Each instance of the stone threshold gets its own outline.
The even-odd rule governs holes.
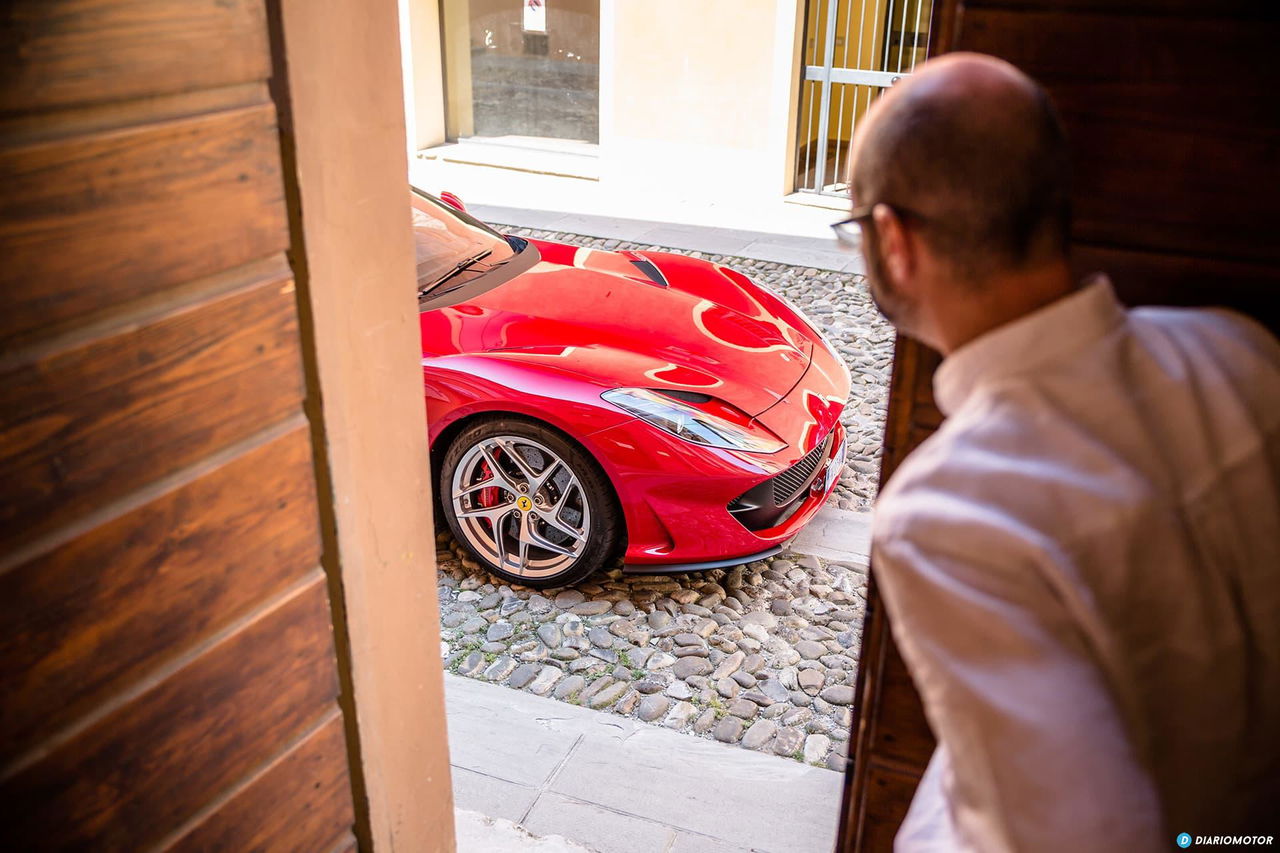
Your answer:
[[[517,824],[535,836],[559,836],[602,853],[665,851],[672,853],[803,853],[834,848],[843,782],[841,773],[685,735],[480,681],[445,675],[450,750],[456,807]]]

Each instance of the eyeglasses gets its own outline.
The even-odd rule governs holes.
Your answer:
[[[880,202],[861,206],[852,210],[849,218],[835,223],[831,226],[841,248],[855,252],[861,252],[864,240],[864,229],[862,222],[871,218],[875,207],[882,204],[889,208],[901,219],[914,219],[920,222],[929,222],[929,218],[903,207]]]
[[[861,252],[864,239],[862,221],[871,218],[874,205],[865,205],[852,210],[850,218],[831,224],[839,246],[843,249],[854,252]]]

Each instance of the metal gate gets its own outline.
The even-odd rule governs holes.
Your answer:
[[[805,70],[800,99],[800,124],[797,154],[797,191],[840,196],[847,193],[846,179],[848,146],[858,122],[878,95],[914,69],[927,55],[933,0],[809,0],[806,16]]]

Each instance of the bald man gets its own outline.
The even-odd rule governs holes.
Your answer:
[[[1014,67],[986,56],[955,55],[928,63],[881,98],[855,137],[850,178],[853,213],[836,231],[864,253],[872,296],[898,330],[943,353],[934,395],[947,420],[894,474],[876,505],[872,560],[898,645],[918,687],[939,744],[896,840],[898,850],[1138,851],[1171,849],[1178,834],[1280,836],[1280,346],[1259,324],[1226,310],[1123,309],[1104,275],[1074,282],[1068,262],[1068,150],[1047,94]]]

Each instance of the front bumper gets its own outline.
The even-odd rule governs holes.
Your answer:
[[[729,509],[736,499],[784,474],[807,454],[794,450],[781,452],[765,466],[742,460],[743,454],[698,447],[665,434],[638,420],[591,436],[602,458],[612,460],[610,475],[617,488],[627,526],[628,543],[623,566],[627,572],[660,571],[673,564],[696,564],[697,568],[731,565],[767,556],[797,534],[825,502],[834,489],[842,466],[845,430],[838,422],[819,438],[824,450],[812,476],[772,523],[752,529]]]
[[[782,399],[755,417],[758,422],[789,444],[787,448],[774,454],[755,454],[709,448],[689,443],[636,418],[589,435],[588,442],[617,490],[626,523],[628,541],[623,568],[630,572],[661,571],[663,566],[730,564],[751,560],[793,538],[820,509],[834,489],[844,462],[845,431],[839,420],[850,392],[850,375],[841,358],[827,345],[815,343],[810,364],[797,384]],[[816,469],[794,475],[807,456],[816,452]],[[763,506],[780,482],[782,501]],[[757,511],[742,511],[749,500],[755,500]]]
[[[844,461],[844,442],[837,430],[832,430],[822,442],[789,469],[758,484],[729,503],[727,509],[747,530],[758,531],[778,527],[786,522],[801,508],[806,497],[812,491],[825,492],[832,485],[831,478],[837,476]]]

